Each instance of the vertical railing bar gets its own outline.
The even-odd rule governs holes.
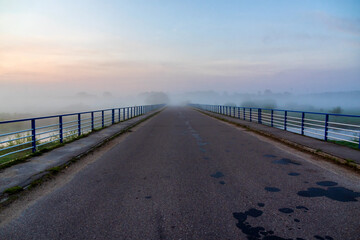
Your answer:
[[[104,128],[104,110],[102,110],[102,128]]]
[[[324,134],[324,140],[327,141],[328,135],[328,128],[329,114],[326,114],[325,117],[325,127],[324,131],[325,129]]]
[[[59,116],[59,133],[60,143],[63,143],[63,138],[64,140],[63,135],[63,116]]]
[[[306,113],[302,112],[301,123],[301,135],[304,135],[304,128],[305,114]]]
[[[258,123],[261,124],[262,124],[261,113],[261,108],[259,108],[258,111]]]
[[[81,115],[79,112],[78,117],[78,136],[82,135],[81,134]]]
[[[32,151],[33,153],[36,152],[36,130],[35,119],[31,119],[31,123],[32,135]]]
[[[94,129],[94,112],[91,112],[91,128],[93,132]]]

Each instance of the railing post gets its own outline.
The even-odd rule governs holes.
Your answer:
[[[252,122],[252,108],[250,108],[250,122]]]
[[[258,123],[261,124],[262,124],[261,114],[261,110],[259,107],[258,112]]]
[[[121,108],[123,109],[123,121],[125,121],[125,108]]]
[[[301,135],[304,135],[304,126],[305,114],[306,113],[302,112],[301,125]]]
[[[63,120],[62,116],[59,116],[59,137],[60,143],[63,143]]]
[[[240,119],[240,107],[238,107],[238,119]]]
[[[102,128],[104,128],[104,110],[102,110]]]
[[[36,152],[36,130],[35,119],[31,119],[31,123],[32,135],[32,151],[33,153]]]
[[[118,112],[118,122],[122,121],[121,120],[121,109],[119,107]]]
[[[91,112],[91,129],[93,132],[94,128],[94,112]]]
[[[325,121],[325,131],[324,140],[327,141],[328,135],[328,128],[329,114],[326,114]]]
[[[78,114],[78,136],[82,135],[81,134],[81,114]]]
[[[284,114],[284,130],[287,130],[287,111],[285,111]]]
[[[273,116],[274,110],[271,110],[271,127],[273,127]]]
[[[243,111],[243,120],[246,120],[246,111],[245,113],[246,110],[244,106]]]
[[[112,109],[112,124],[116,123],[115,122],[115,111],[116,110]]]
[[[130,118],[129,117],[129,107],[125,108],[127,109],[127,118],[126,119]]]

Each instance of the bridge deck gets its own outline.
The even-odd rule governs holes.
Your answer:
[[[360,210],[360,190],[359,177],[346,170],[296,151],[256,135],[247,131],[219,121],[187,108],[168,108],[163,112],[139,126],[108,151],[68,178],[67,182],[45,190],[43,194],[23,207],[20,212],[14,211],[10,217],[4,217],[0,227],[0,239],[357,239],[360,234],[359,222]],[[54,181],[60,181],[61,175]]]

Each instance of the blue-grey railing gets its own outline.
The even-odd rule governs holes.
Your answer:
[[[150,105],[126,107],[83,112],[66,114],[32,118],[4,121],[0,121],[0,164],[3,157],[20,152],[29,151],[36,152],[38,148],[44,145],[55,142],[63,143],[75,137],[81,136],[83,134],[123,121],[127,120],[154,110],[164,106],[162,103],[157,105]]]
[[[195,104],[190,104],[192,107],[236,118],[270,126],[320,139],[327,141],[329,140],[349,142],[350,143],[357,144],[360,150],[360,115],[352,115],[328,113],[311,112],[275,109],[260,108],[242,107],[217,105]]]

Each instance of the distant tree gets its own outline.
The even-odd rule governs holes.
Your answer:
[[[228,106],[235,107],[236,105],[236,104],[231,102],[227,102],[223,105]]]
[[[329,111],[331,112],[329,113],[339,114],[343,113],[343,109],[339,106],[335,107]]]
[[[112,97],[112,96],[111,92],[105,91],[107,92],[103,92],[102,96],[103,94],[103,97]]]
[[[167,94],[163,92],[147,92],[145,93],[141,93],[140,96],[144,97],[144,100],[146,104],[158,104],[169,103],[169,98]]]
[[[264,92],[264,95],[272,95],[272,91],[268,89],[267,88]]]
[[[259,107],[259,104],[255,102],[251,101],[246,101],[242,102],[240,106],[245,107]]]

